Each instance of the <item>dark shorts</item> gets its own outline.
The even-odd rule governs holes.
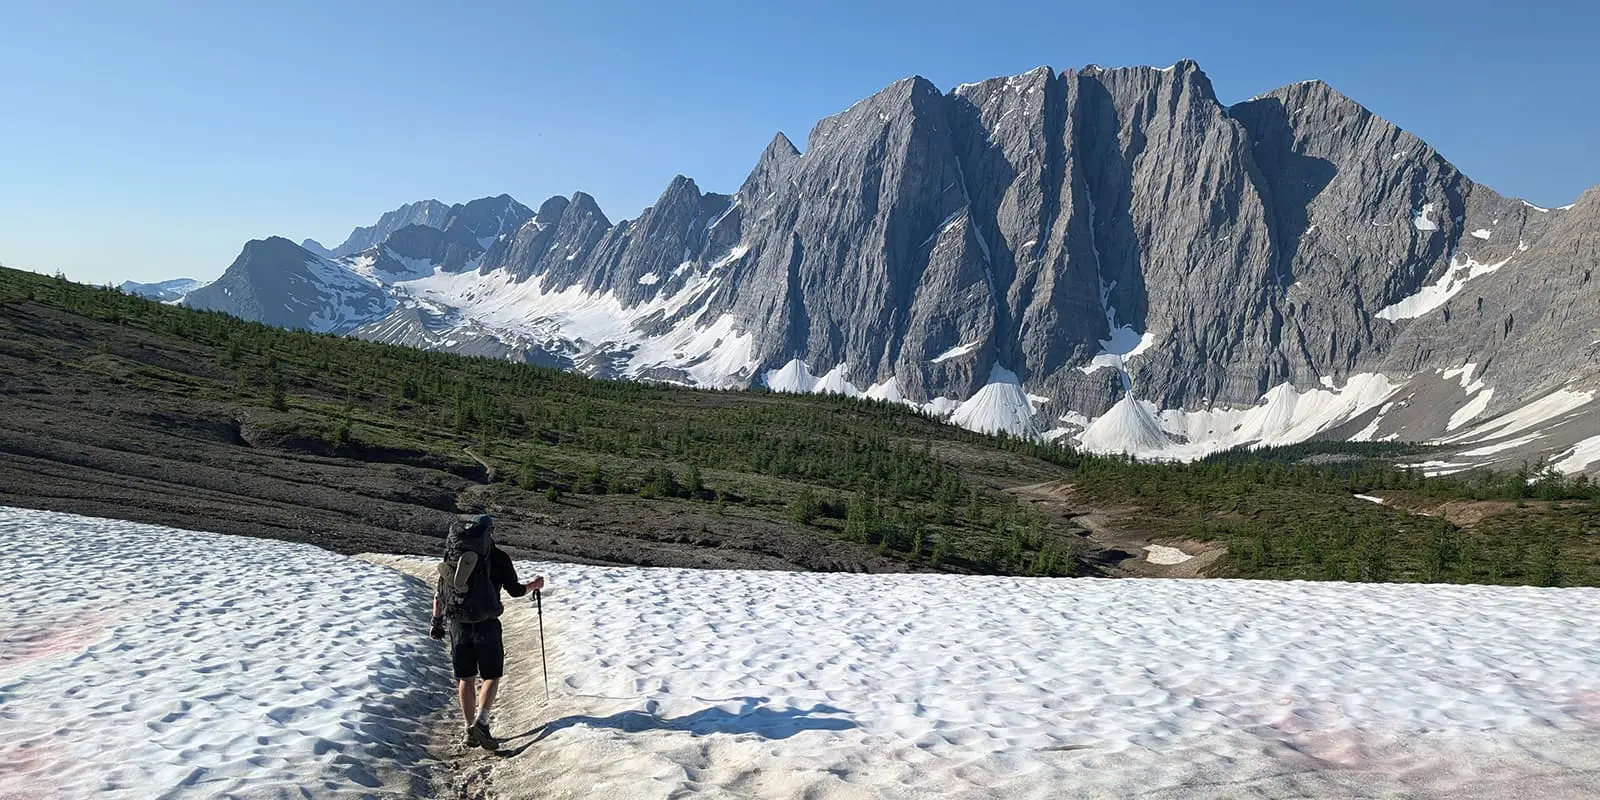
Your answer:
[[[466,679],[476,676],[488,679],[502,678],[504,671],[504,656],[501,623],[497,618],[474,623],[460,622],[452,619],[449,623],[452,662],[455,678]]]

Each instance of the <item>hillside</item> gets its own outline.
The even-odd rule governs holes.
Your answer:
[[[592,563],[856,571],[927,569],[1019,574],[1203,575],[1566,584],[1600,584],[1600,521],[1587,480],[1478,473],[1438,480],[1391,467],[1393,456],[1424,457],[1427,449],[1368,444],[1369,451],[1232,456],[1191,465],[1151,465],[1080,454],[1065,447],[967,432],[890,403],[831,396],[709,391],[588,379],[557,370],[285,330],[17,271],[0,272],[0,503],[315,543],[342,552],[433,553],[449,512],[484,507],[499,515],[508,546],[522,556]],[[1390,506],[1354,498],[1376,491]]]

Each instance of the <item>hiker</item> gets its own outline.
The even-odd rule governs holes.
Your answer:
[[[503,589],[514,598],[542,588],[545,582],[541,575],[526,583],[519,583],[511,558],[494,544],[490,515],[463,515],[452,525],[445,542],[444,560],[439,565],[433,604],[430,636],[435,639],[449,638],[453,670],[458,684],[458,698],[467,728],[464,746],[496,750],[500,744],[490,732],[488,720],[505,667],[500,614],[504,610],[498,593]],[[475,687],[477,677],[482,679],[481,687]]]

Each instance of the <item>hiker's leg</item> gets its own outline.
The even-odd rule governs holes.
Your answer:
[[[476,698],[474,690],[475,678],[458,679],[458,698],[465,722],[470,726],[474,721],[476,714]]]
[[[478,707],[486,716],[495,702],[499,680],[498,678],[491,678],[482,680],[478,698]]]
[[[478,673],[482,679],[482,686],[479,697],[480,714],[485,717],[495,700],[499,681],[504,673],[504,655],[501,626],[498,618],[479,624],[478,629],[479,636],[475,643],[476,648]]]

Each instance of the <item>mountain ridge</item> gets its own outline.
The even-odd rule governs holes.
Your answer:
[[[1586,206],[1543,210],[1472,182],[1433,148],[1321,81],[1303,81],[1224,107],[1198,64],[1183,60],[1170,67],[1050,69],[959,85],[946,94],[921,77],[903,79],[813,126],[803,154],[781,132],[768,144],[737,193],[708,193],[680,174],[640,216],[612,224],[587,194],[549,199],[535,212],[502,195],[494,224],[454,225],[393,226],[420,213],[411,203],[354,232],[343,248],[393,227],[360,253],[332,258],[304,249],[291,257],[364,279],[392,301],[350,305],[333,277],[321,304],[358,310],[315,320],[327,332],[553,364],[592,375],[724,387],[763,386],[777,373],[815,377],[811,387],[783,381],[785,388],[891,396],[978,429],[1079,440],[1090,422],[1130,396],[1154,405],[1167,442],[1155,447],[1146,425],[1129,449],[1146,457],[1187,457],[1236,442],[1215,432],[1221,421],[1281,402],[1281,424],[1260,428],[1259,444],[1325,434],[1385,407],[1354,434],[1428,440],[1541,400],[1537,392],[1595,393],[1600,362],[1561,360],[1600,319],[1573,302],[1557,317],[1546,312],[1557,297],[1582,297],[1594,256],[1583,224],[1560,222]],[[1577,452],[1593,431],[1572,425],[1535,448],[1507,447],[1498,459]],[[227,295],[223,280],[184,302],[246,315],[267,313]],[[1533,353],[1540,375],[1515,375],[1508,357],[1474,360],[1479,352],[1505,351],[1511,338]],[[1468,364],[1479,380],[1453,387],[1439,376]],[[959,411],[983,394],[985,413]],[[1520,301],[1506,286],[1533,287]],[[1418,404],[1443,412],[1406,413]]]

